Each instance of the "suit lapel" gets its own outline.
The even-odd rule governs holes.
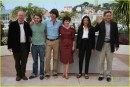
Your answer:
[[[83,28],[82,26],[81,32],[81,36],[83,36]]]
[[[112,21],[110,21],[110,40],[112,36]]]
[[[25,20],[24,22],[24,26],[23,24],[24,32],[26,33],[26,29],[25,31],[26,27]],[[25,35],[26,35],[27,34],[25,34]]]
[[[102,24],[101,28],[104,34],[106,34],[106,32],[105,21],[103,21]]]
[[[20,31],[20,26],[18,22],[18,21],[17,19],[16,24],[17,26]]]
[[[25,38],[27,34],[27,29],[26,31],[27,27],[25,22],[24,20],[24,25],[23,26],[25,34]]]
[[[16,29],[15,30],[19,35],[20,38],[20,26],[18,22],[18,21],[17,19],[15,26]]]
[[[25,21],[23,27],[25,31],[26,28]]]
[[[88,28],[88,38],[90,38],[91,34],[91,28]]]

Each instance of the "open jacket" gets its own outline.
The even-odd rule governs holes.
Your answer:
[[[115,47],[119,47],[119,41],[118,30],[117,23],[116,23],[112,21],[110,21],[110,42],[111,48],[111,52],[114,52],[115,51]],[[99,31],[99,33],[96,46],[96,50],[101,51],[105,40],[106,29],[105,28],[105,21],[100,22],[102,23],[96,25],[95,28],[95,32]]]
[[[88,38],[91,44],[90,43],[91,49],[95,49],[95,35],[94,28],[92,27],[88,29],[89,34],[88,32]],[[76,48],[79,49],[79,47],[80,47],[83,34],[83,27],[79,28],[81,27],[79,27],[78,31],[76,44]]]
[[[19,20],[17,20],[13,22],[9,25],[8,38],[7,45],[8,43],[8,49],[11,49],[12,47],[12,51],[15,52],[19,52],[20,50],[20,27],[18,21]],[[30,37],[32,36],[32,32],[30,26],[27,22],[24,21],[24,29],[25,33],[26,43],[27,51],[30,51]]]

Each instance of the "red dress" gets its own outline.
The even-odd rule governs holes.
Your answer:
[[[75,29],[73,28],[66,29],[65,27],[61,26],[60,29],[61,38],[60,43],[60,61],[65,64],[69,63],[70,64],[74,62],[73,57],[73,50],[72,52],[73,43],[75,36]]]

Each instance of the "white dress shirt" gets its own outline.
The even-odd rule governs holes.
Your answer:
[[[89,32],[87,27],[86,29],[83,25],[83,33],[82,40],[84,38],[88,38],[88,32]]]
[[[19,24],[20,28],[20,43],[25,43],[26,41],[24,28],[24,24]]]

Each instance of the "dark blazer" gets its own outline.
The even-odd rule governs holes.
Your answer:
[[[8,48],[8,49],[12,48],[12,51],[15,52],[19,52],[20,48],[20,27],[18,23],[18,20],[13,22],[9,25],[8,38],[8,42],[7,40]],[[24,21],[24,28],[26,39],[26,46],[28,51],[30,51],[30,37],[32,36],[32,32],[30,26],[27,22]]]
[[[90,45],[91,49],[95,49],[95,35],[94,28],[92,27],[87,30],[89,30],[88,37],[91,44],[90,43],[91,47]],[[80,28],[79,26],[77,37],[76,46],[77,49],[81,48],[80,47],[83,34],[83,27]]]
[[[116,23],[112,21],[110,21],[110,42],[111,48],[111,52],[114,52],[115,51],[115,47],[119,47],[119,41],[118,30],[117,23]],[[104,43],[106,30],[105,27],[105,21],[100,22],[102,23],[96,25],[95,28],[95,32],[99,31],[98,39],[97,40],[96,49],[99,51],[101,51]]]

